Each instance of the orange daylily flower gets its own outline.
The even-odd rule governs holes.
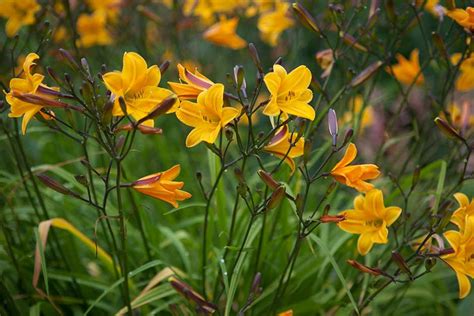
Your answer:
[[[386,67],[386,71],[391,74],[400,82],[404,84],[411,85],[414,81],[416,85],[420,85],[424,84],[424,77],[421,71],[419,60],[419,53],[418,49],[414,49],[410,55],[410,60],[406,59],[403,55],[399,54],[396,55],[396,59],[398,60],[398,64],[394,65],[390,67]]]
[[[196,68],[193,74],[184,67],[180,63],[177,66],[181,83],[173,82],[168,82],[171,88],[181,100],[192,99],[196,99],[201,92],[211,87],[214,83],[209,79],[205,76],[200,73]]]
[[[469,277],[474,278],[474,216],[467,215],[464,220],[464,231],[457,231],[451,230],[444,233],[444,237],[446,238],[455,252],[440,257],[455,271],[459,286],[459,298],[465,298],[469,293],[471,289],[471,285]]]
[[[456,80],[455,86],[456,90],[464,92],[474,89],[474,53],[471,53],[467,58],[463,60],[459,66],[459,70],[460,74]],[[457,65],[461,59],[462,55],[461,53],[456,53],[451,56],[451,62],[453,65]]]
[[[125,52],[123,58],[123,67],[121,72],[117,71],[109,72],[103,75],[103,79],[107,89],[111,91],[114,99],[114,103],[112,111],[112,115],[117,116],[123,116],[124,114],[120,106],[119,97],[123,98],[125,102],[127,113],[133,117],[137,121],[145,117],[159,105],[164,100],[172,96],[174,92],[157,86],[161,79],[161,73],[157,65],[149,67],[144,59],[139,54],[132,52]],[[169,113],[174,112],[179,104],[177,99],[172,108],[166,112]],[[154,126],[154,120],[148,120],[142,123],[148,126]]]
[[[374,185],[369,183],[364,180],[371,180],[376,178],[381,174],[377,166],[373,164],[349,165],[357,156],[357,147],[352,143],[350,143],[341,161],[340,161],[335,165],[330,174],[335,180],[348,186],[354,188],[360,192],[365,192],[373,189]]]
[[[452,216],[450,221],[458,227],[460,232],[463,232],[465,230],[466,216],[474,215],[474,199],[469,200],[469,198],[464,194],[459,192],[454,194],[454,198],[455,198],[459,205],[458,209],[454,212]]]
[[[78,45],[86,48],[97,45],[108,45],[112,43],[112,38],[110,34],[106,28],[106,16],[105,12],[101,11],[97,11],[90,15],[86,14],[81,14],[77,20],[77,31],[80,37],[77,42]]]
[[[258,20],[258,28],[261,34],[262,40],[272,46],[276,46],[278,42],[281,33],[294,25],[294,21],[288,15],[288,10],[291,4],[284,2],[277,2],[275,5],[275,10],[262,13]]]
[[[186,147],[192,147],[203,141],[211,144],[215,142],[222,128],[223,128],[239,115],[239,110],[231,107],[224,107],[224,86],[221,84],[215,84],[198,95],[197,102],[183,101],[176,113],[178,119],[185,124],[194,128],[187,136],[186,143]]]
[[[236,50],[240,49],[246,46],[247,42],[242,38],[236,34],[236,31],[239,19],[236,17],[229,19],[223,18],[218,22],[213,25],[208,29],[207,29],[203,35],[204,39],[214,44],[221,46],[230,48]]]
[[[180,165],[178,164],[167,170],[146,176],[136,181],[132,184],[132,188],[139,192],[164,201],[170,204],[176,208],[178,205],[177,201],[182,201],[193,197],[190,193],[180,190],[184,187],[184,182],[172,181],[180,174]]]
[[[5,26],[5,32],[8,37],[12,37],[16,35],[22,26],[31,25],[36,22],[35,14],[41,9],[41,7],[36,0],[0,0],[0,16],[8,19]]]
[[[299,137],[297,133],[290,133],[287,125],[280,128],[275,134],[268,144],[268,145],[263,148],[266,151],[284,160],[290,167],[292,172],[294,171],[296,166],[293,159],[303,155],[304,151],[304,138],[301,136],[295,144],[295,140]]]
[[[312,91],[308,88],[311,82],[312,75],[310,71],[306,66],[302,65],[296,68],[288,74],[283,66],[276,64],[273,67],[273,71],[265,75],[264,81],[271,95],[270,101],[263,110],[263,114],[270,116],[277,116],[281,113],[288,115],[293,115],[311,120],[315,119],[315,111],[313,107],[308,104],[312,99],[313,95]]]
[[[461,9],[457,8],[452,10],[448,10],[446,14],[449,17],[454,20],[461,26],[472,31],[474,31],[474,7],[468,7],[465,9]]]
[[[14,78],[10,80],[10,90],[6,95],[6,101],[11,105],[11,112],[7,115],[10,117],[19,117],[23,116],[22,125],[22,133],[25,134],[28,122],[39,112],[46,119],[51,119],[53,116],[45,115],[39,111],[47,106],[56,106],[60,107],[61,103],[57,101],[57,94],[58,88],[48,86],[42,83],[44,79],[43,75],[36,73],[31,73],[32,67],[36,65],[35,61],[39,59],[39,56],[35,53],[31,53],[24,59],[22,78]]]
[[[358,241],[357,247],[358,251],[361,255],[366,255],[371,249],[374,243],[384,244],[388,242],[388,227],[396,221],[402,212],[401,208],[395,206],[385,207],[382,190],[374,189],[366,193],[365,197],[361,194],[354,199],[354,208],[340,212],[339,215],[345,216],[345,220],[337,223],[338,227],[347,232],[360,235]]]

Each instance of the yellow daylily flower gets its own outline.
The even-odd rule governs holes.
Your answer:
[[[107,89],[111,91],[114,99],[114,103],[112,111],[112,115],[117,116],[123,116],[124,114],[120,106],[119,97],[123,98],[125,102],[128,114],[132,116],[135,120],[140,120],[149,114],[159,104],[164,100],[173,95],[172,91],[157,86],[161,79],[161,73],[157,65],[153,65],[148,67],[146,61],[139,54],[132,52],[125,52],[123,58],[123,67],[121,72],[117,71],[109,72],[103,75],[103,79]],[[171,113],[175,111],[179,104],[177,100],[173,107],[166,113]],[[154,126],[154,120],[148,120],[142,124],[149,126]]]
[[[360,94],[349,100],[350,110],[345,112],[342,118],[342,123],[349,123],[353,121],[354,117],[360,117],[360,121],[359,125],[362,130],[369,126],[373,124],[374,118],[374,111],[371,105],[367,105],[361,114],[363,103],[363,98]]]
[[[37,73],[31,73],[32,67],[36,65],[35,61],[39,59],[39,56],[35,53],[29,53],[26,57],[23,64],[23,69],[22,78],[14,78],[10,80],[10,90],[6,95],[6,100],[11,107],[11,112],[7,115],[10,117],[19,117],[23,116],[22,125],[22,133],[25,134],[28,122],[40,111],[49,104],[41,104],[40,100],[54,102],[56,99],[55,94],[58,88],[52,88],[43,84],[44,76]],[[31,102],[26,101],[21,95],[27,95]],[[34,100],[30,97],[33,95],[39,98]],[[48,119],[52,118],[49,116],[43,116]]]
[[[288,11],[290,4],[286,2],[277,2],[275,6],[275,10],[262,13],[258,20],[258,28],[261,34],[262,40],[272,46],[276,46],[279,38],[282,32],[294,25],[294,21],[288,15]]]
[[[181,83],[172,82],[168,82],[171,88],[177,95],[181,100],[192,99],[196,99],[202,91],[206,90],[214,84],[210,79],[203,75],[196,69],[193,73],[189,71],[184,67],[180,64],[177,65]]]
[[[360,254],[364,256],[372,249],[374,243],[385,244],[388,242],[388,227],[392,225],[398,218],[402,212],[401,208],[395,206],[385,207],[382,190],[374,189],[365,194],[365,197],[362,195],[357,196],[354,201],[354,209],[349,209],[338,213],[346,219],[336,224],[342,229],[347,232],[360,235],[358,240],[357,249]]]
[[[455,86],[456,90],[464,92],[474,89],[474,53],[471,53],[467,58],[463,60],[459,67],[459,71],[460,73],[456,81]],[[460,53],[456,53],[451,56],[451,62],[454,66],[458,64],[462,56]]]
[[[471,107],[468,101],[464,101],[462,105],[460,105],[455,102],[451,103],[447,108],[446,111],[449,115],[449,119],[444,111],[439,113],[439,117],[450,123],[455,127],[461,130],[474,126],[474,114],[471,114]]]
[[[391,74],[400,82],[405,84],[410,85],[415,81],[415,85],[420,85],[424,84],[424,77],[421,71],[419,60],[419,53],[418,49],[414,49],[410,55],[410,60],[406,59],[403,55],[399,54],[395,55],[399,63],[390,67],[386,67],[386,71]]]
[[[425,4],[424,9],[434,16],[437,17],[442,17],[446,14],[447,10],[443,6],[439,4],[440,0],[427,0],[426,3],[425,2],[425,0],[417,0],[416,4],[419,8],[424,2]]]
[[[285,161],[290,167],[292,172],[295,170],[295,163],[293,159],[303,155],[304,151],[304,138],[301,136],[295,144],[295,140],[299,137],[297,133],[290,133],[287,125],[284,125],[278,130],[268,144],[268,145],[263,148],[265,151],[270,153]]]
[[[350,143],[341,161],[340,161],[335,165],[330,174],[335,180],[350,187],[354,188],[360,192],[365,192],[373,189],[374,185],[369,183],[364,180],[371,180],[376,178],[381,174],[377,166],[373,164],[349,165],[357,156],[357,149],[354,143]]]
[[[448,10],[446,14],[449,17],[454,20],[461,26],[472,31],[474,30],[474,7],[468,7],[465,9],[461,9],[457,8],[452,10]]]
[[[465,221],[465,228],[462,232],[451,230],[444,233],[444,236],[448,241],[454,252],[440,257],[455,271],[459,287],[459,298],[465,298],[469,293],[471,289],[471,285],[469,277],[474,278],[474,216],[466,216]]]
[[[231,107],[223,107],[224,103],[224,86],[218,83],[213,85],[209,89],[202,92],[197,99],[197,103],[186,101],[182,102],[176,113],[178,119],[185,124],[194,128],[187,136],[186,143],[186,147],[192,147],[203,141],[211,144],[215,142],[222,128],[229,124],[232,120],[238,116],[240,112],[236,109]]]
[[[86,14],[81,14],[77,20],[77,32],[80,37],[77,42],[78,45],[86,48],[97,45],[108,45],[112,43],[112,38],[110,34],[106,28],[106,14],[102,11],[97,11],[90,15]]]
[[[12,37],[16,35],[22,26],[30,25],[34,24],[36,20],[35,15],[41,8],[41,7],[36,0],[0,0],[0,17],[6,18],[8,20],[5,26],[5,32],[8,37]]]
[[[116,19],[120,11],[120,7],[122,6],[122,1],[124,0],[87,0],[87,4],[91,10],[95,12],[99,11],[105,13],[107,17],[108,18],[112,20],[112,21]]]
[[[182,201],[193,197],[190,193],[180,190],[184,187],[184,182],[172,181],[180,174],[180,165],[178,164],[167,170],[146,176],[136,181],[132,184],[132,188],[141,193],[166,202],[170,204],[176,208],[178,205],[177,201]]]
[[[246,46],[247,42],[242,38],[236,34],[236,31],[239,19],[236,17],[229,19],[223,18],[218,22],[213,25],[208,29],[204,32],[203,37],[206,40],[216,45],[230,48],[236,50],[240,49]]]
[[[286,115],[293,115],[311,120],[315,119],[315,111],[313,107],[308,104],[312,99],[313,95],[312,91],[308,88],[311,82],[312,75],[310,71],[306,66],[302,65],[296,68],[288,74],[282,65],[274,64],[273,71],[265,75],[264,81],[271,95],[270,102],[264,107],[263,114],[270,116],[276,116],[282,113]]]
[[[453,214],[450,221],[456,225],[461,233],[465,230],[466,216],[474,215],[474,199],[469,200],[469,198],[464,194],[459,192],[454,194],[454,198],[455,198],[459,205],[459,206]]]

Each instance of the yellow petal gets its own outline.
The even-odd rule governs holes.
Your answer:
[[[469,278],[464,274],[457,271],[456,272],[456,276],[458,281],[459,289],[459,298],[461,299],[466,297],[470,292],[471,288],[471,284]]]
[[[467,196],[464,194],[459,192],[454,194],[454,198],[455,198],[459,205],[460,206],[465,206],[469,205],[469,200]]]
[[[189,126],[195,127],[200,125],[202,122],[202,115],[201,117],[202,106],[199,104],[188,101],[183,101],[180,105],[180,106],[176,112],[176,115],[179,120],[183,123]]]
[[[373,245],[372,236],[372,234],[370,233],[363,233],[365,234],[361,234],[358,240],[357,247],[359,253],[363,256],[365,256],[371,249]]]
[[[136,81],[138,77],[146,73],[147,69],[147,64],[145,60],[138,54],[134,52],[125,52],[123,58],[123,66],[122,73],[123,87],[128,90],[128,89],[132,88]],[[124,91],[125,94],[128,91]]]
[[[313,121],[315,117],[315,111],[313,107],[306,103],[296,100],[291,102],[279,103],[280,110],[288,114],[293,115]]]
[[[281,84],[281,78],[277,73],[273,72],[266,74],[264,78],[264,83],[265,81],[266,86],[269,91],[273,96],[277,96],[278,94],[279,88]]]
[[[336,170],[341,167],[347,166],[349,164],[355,159],[357,154],[357,150],[356,146],[352,143],[350,143],[344,154],[343,158],[336,164],[332,170]]]
[[[388,226],[392,225],[399,217],[402,211],[402,209],[398,207],[392,206],[390,207],[385,208],[385,220]]]

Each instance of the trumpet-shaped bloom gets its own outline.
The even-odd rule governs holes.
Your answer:
[[[465,229],[461,232],[452,230],[444,233],[444,236],[448,241],[454,252],[440,257],[455,271],[459,286],[459,298],[463,298],[467,296],[471,289],[471,285],[469,277],[474,278],[474,216],[470,216],[466,216],[465,221]]]
[[[358,251],[361,255],[366,255],[371,249],[374,243],[384,244],[388,242],[388,227],[396,221],[402,212],[401,208],[395,206],[385,207],[383,197],[382,191],[375,189],[366,193],[365,196],[361,195],[357,196],[354,201],[354,208],[340,212],[339,215],[345,216],[345,220],[337,223],[338,227],[347,232],[360,235],[358,241],[357,247]]]
[[[171,88],[177,95],[181,100],[192,99],[196,99],[199,94],[203,91],[211,87],[215,83],[203,75],[196,69],[193,74],[180,64],[178,64],[178,68],[180,83],[172,82],[168,82]]]
[[[295,165],[294,158],[298,157],[303,155],[304,151],[304,138],[302,137],[295,141],[298,137],[298,133],[290,133],[286,124],[280,128],[275,134],[268,144],[268,145],[264,147],[264,150],[284,160],[290,167],[293,173],[295,169]]]
[[[293,115],[311,120],[315,119],[315,111],[313,107],[308,104],[312,99],[313,95],[311,90],[308,88],[311,82],[312,75],[310,71],[306,66],[302,65],[296,68],[288,74],[281,65],[275,64],[273,67],[273,71],[264,76],[264,81],[271,95],[270,102],[264,107],[263,114],[270,116],[276,116],[282,113],[285,115]]]
[[[246,46],[247,42],[236,33],[237,28],[239,19],[236,17],[229,19],[224,18],[207,29],[203,35],[204,39],[216,45],[230,48],[236,50],[240,49]]]
[[[417,85],[421,85],[424,84],[424,77],[421,71],[419,60],[419,53],[418,49],[414,49],[410,55],[410,60],[406,59],[403,55],[399,54],[395,55],[399,63],[386,68],[387,72],[391,74],[400,82],[404,84],[410,85],[414,83]]]
[[[474,30],[474,7],[468,7],[465,9],[461,9],[457,8],[452,10],[448,10],[446,14],[447,14],[447,16],[454,20],[460,25],[463,27],[472,31]]]
[[[112,38],[110,34],[106,28],[106,16],[105,12],[101,11],[97,11],[90,15],[84,14],[80,15],[77,21],[77,31],[80,37],[77,43],[78,45],[86,48],[97,45],[108,45],[112,43]]]
[[[229,124],[232,120],[238,116],[240,112],[237,109],[229,107],[223,107],[224,103],[224,86],[221,84],[215,84],[208,89],[202,92],[197,99],[197,103],[186,101],[182,102],[176,113],[178,119],[185,124],[194,128],[187,136],[186,143],[186,147],[192,147],[203,141],[210,143],[214,143],[222,128]]]
[[[267,12],[261,14],[258,21],[258,28],[261,34],[261,37],[264,41],[272,46],[276,46],[279,38],[282,32],[294,25],[294,21],[288,16],[288,11],[290,4],[285,2],[277,2],[276,5],[275,10]]]
[[[193,197],[190,193],[180,190],[184,187],[184,182],[172,181],[180,174],[180,165],[176,165],[165,171],[149,175],[139,179],[132,184],[132,188],[141,193],[166,202],[176,207],[179,207],[177,201],[182,201]]]
[[[465,230],[466,216],[474,215],[474,199],[469,200],[469,199],[465,194],[461,193],[455,193],[454,196],[459,205],[458,209],[454,212],[451,218],[451,222],[458,226],[460,232],[463,232]]]
[[[373,164],[349,165],[357,156],[357,147],[352,143],[350,143],[341,161],[340,161],[335,165],[330,174],[335,180],[348,186],[354,188],[360,192],[365,192],[373,189],[374,185],[364,181],[377,178],[380,174],[377,166]]]
[[[14,78],[10,80],[10,90],[6,95],[6,101],[11,105],[11,112],[9,113],[9,117],[19,117],[23,116],[22,125],[22,133],[25,134],[28,122],[39,112],[47,105],[45,104],[40,104],[40,102],[29,102],[22,98],[23,95],[34,95],[44,100],[55,100],[54,92],[56,92],[58,88],[52,88],[42,84],[44,77],[43,75],[36,73],[35,74],[31,73],[32,67],[37,64],[34,62],[40,57],[35,53],[29,53],[25,59],[23,65],[23,71],[22,78]]]
[[[103,75],[103,79],[106,86],[112,93],[114,100],[112,115],[117,116],[123,116],[124,114],[120,106],[119,97],[123,98],[125,102],[127,113],[132,116],[135,120],[139,120],[147,116],[153,110],[164,100],[173,95],[172,91],[157,86],[161,79],[161,73],[158,67],[155,65],[148,67],[146,62],[139,54],[132,52],[125,52],[123,58],[123,67],[121,72],[117,71],[109,72]],[[177,100],[173,106],[167,113],[174,112],[179,104]],[[154,120],[146,120],[143,124],[150,126],[154,125]]]
[[[35,15],[41,8],[41,7],[36,0],[0,0],[0,16],[8,19],[5,27],[5,31],[8,37],[12,37],[16,35],[22,26],[34,24],[36,20]]]

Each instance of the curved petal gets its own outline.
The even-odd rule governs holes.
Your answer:
[[[384,208],[385,210],[382,191],[377,189],[374,189],[367,192],[365,198],[365,210],[366,210],[376,215],[377,218],[382,218],[383,214],[382,215]]]
[[[122,78],[124,91],[125,93],[134,86],[139,76],[145,74],[147,70],[147,64],[143,57],[138,54],[134,52],[125,52],[123,58]]]
[[[279,88],[281,83],[281,79],[279,75],[277,73],[273,72],[272,72],[265,75],[264,80],[265,84],[271,95],[276,96],[278,95]]]
[[[279,92],[292,91],[296,91],[303,90],[307,89],[311,82],[312,75],[310,70],[305,66],[301,65],[290,72],[282,84],[283,84]]]
[[[202,105],[188,101],[182,101],[176,113],[177,118],[183,123],[189,126],[196,127],[203,123],[201,112]]]
[[[363,256],[364,256],[370,251],[373,246],[372,235],[371,233],[363,233],[365,234],[361,234],[358,240],[357,247],[359,253]]]
[[[460,207],[465,207],[469,205],[469,200],[467,196],[464,194],[459,192],[454,194],[454,197],[458,203]]]
[[[401,215],[402,209],[398,207],[393,206],[385,208],[385,213],[384,220],[386,221],[387,225],[387,226],[391,226],[399,217]]]
[[[466,297],[470,292],[471,288],[471,284],[469,278],[464,274],[457,271],[456,270],[456,275],[459,287],[459,298],[461,299]]]
[[[180,174],[181,168],[179,164],[177,164],[175,165],[169,169],[163,172],[161,177],[160,180],[172,180],[174,179]]]
[[[222,115],[221,126],[223,127],[225,126],[240,114],[240,112],[238,109],[230,107],[226,107],[222,109]]]
[[[210,87],[207,91],[203,92],[205,93],[205,106],[209,109],[213,111],[215,115],[220,117],[222,112],[223,104],[224,86],[221,84],[214,84],[214,85]]]
[[[122,79],[122,75],[118,72],[108,72],[102,76],[106,88],[114,94],[119,94],[123,93],[122,90],[123,86]]]
[[[194,128],[188,135],[186,139],[186,145],[189,149],[189,147],[193,147],[195,146],[204,140],[203,137],[203,130],[198,128]]]
[[[314,108],[310,105],[306,103],[296,100],[295,101],[289,102],[280,103],[278,104],[281,111],[285,112],[288,114],[293,115],[313,121],[315,117],[315,112]]]

